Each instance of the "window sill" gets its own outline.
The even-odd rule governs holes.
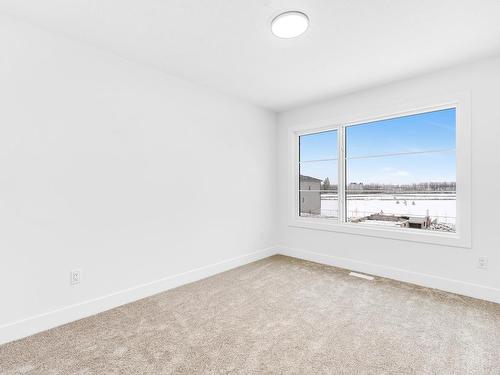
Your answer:
[[[430,231],[424,231],[420,229],[405,229],[377,227],[376,226],[350,223],[340,223],[332,219],[310,218],[294,217],[289,223],[290,227],[302,228],[306,229],[346,233],[356,235],[391,239],[432,244],[444,246],[471,248],[471,244],[470,237],[461,236],[457,233],[442,233]]]

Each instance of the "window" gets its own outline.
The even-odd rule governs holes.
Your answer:
[[[470,209],[470,186],[469,180],[470,156],[466,130],[458,128],[457,103],[426,110],[360,122],[347,122],[317,130],[296,131],[295,187],[297,203],[294,210],[295,224],[311,228],[328,229],[386,237],[420,240],[460,246],[470,246]],[[426,238],[421,235],[435,236],[432,239]],[[462,150],[456,147],[461,144]]]
[[[337,181],[338,173],[338,139],[336,130],[301,136],[300,140],[299,163],[299,195],[300,199],[299,210],[299,215],[305,217],[338,218],[338,185]]]
[[[456,208],[456,172],[455,143],[456,131],[455,108],[440,110],[346,127],[345,137],[346,207],[346,221],[353,223],[389,226],[399,228],[410,228],[448,232],[455,232]]]

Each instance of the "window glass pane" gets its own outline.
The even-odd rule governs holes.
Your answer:
[[[450,232],[455,232],[456,214],[456,159],[455,151],[401,155],[370,158],[346,159],[346,219],[350,222],[394,227],[423,229]]]
[[[300,163],[300,177],[299,198],[300,216],[324,217],[329,218],[338,218],[338,160],[329,160],[327,161],[318,161],[304,162]]]
[[[338,159],[337,132],[335,129],[334,131],[330,131],[300,136],[299,140],[300,146],[300,161],[320,160],[329,159]]]
[[[346,130],[346,156],[349,158],[378,155],[393,153],[420,152],[429,150],[452,149],[456,148],[455,122],[456,112],[455,108],[447,109],[367,123],[361,125],[349,126]]]
[[[346,221],[357,223],[403,228],[410,228],[451,232],[455,232],[456,214],[456,110],[453,108],[346,127]]]

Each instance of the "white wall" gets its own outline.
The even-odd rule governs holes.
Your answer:
[[[274,114],[246,103],[194,85],[36,28],[0,17],[0,333],[5,341],[169,287],[169,282],[110,301],[101,301],[89,308],[85,305],[64,311],[70,306],[219,262],[248,255],[274,245],[276,157],[276,121]],[[69,286],[69,271],[75,268],[83,269],[83,281],[79,286]],[[211,273],[203,271],[197,277]],[[219,265],[214,272],[225,268]]]
[[[494,58],[370,90],[310,105],[280,114],[278,119],[279,125],[279,227],[281,251],[288,254],[434,287],[500,302],[500,234],[498,214],[500,209],[498,190],[500,185],[500,158],[498,154],[500,143],[500,113],[499,108],[500,58]],[[466,249],[403,241],[289,227],[287,223],[288,207],[287,189],[288,157],[287,145],[288,127],[316,122],[323,123],[330,118],[346,117],[351,113],[360,113],[360,108],[375,112],[378,107],[386,107],[388,103],[411,102],[411,98],[422,97],[426,95],[454,93],[468,91],[471,95],[472,157],[472,249]],[[489,261],[489,270],[479,270],[477,266],[478,256],[486,256]]]

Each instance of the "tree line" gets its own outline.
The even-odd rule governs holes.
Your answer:
[[[362,192],[371,191],[377,192],[378,191],[403,192],[456,192],[456,182],[434,182],[426,182],[407,184],[392,184],[370,183],[365,184],[363,183],[351,183],[347,186],[347,190],[351,192],[354,191],[358,191]],[[328,191],[337,191],[338,188],[337,184],[332,184],[327,176],[321,183],[321,190]]]

